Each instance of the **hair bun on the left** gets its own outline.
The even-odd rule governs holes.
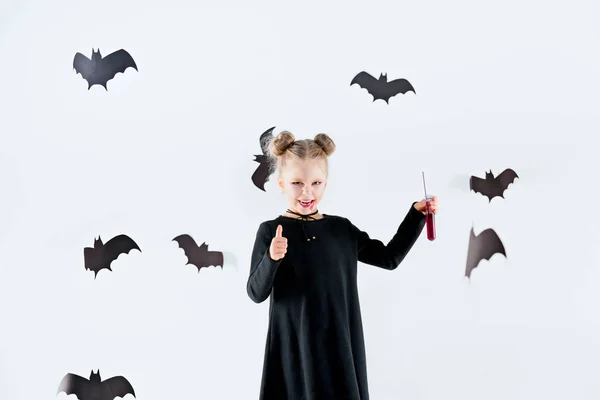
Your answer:
[[[326,134],[322,133],[318,133],[313,139],[316,144],[323,150],[326,155],[326,156],[330,156],[335,150],[336,148],[335,144],[331,138]]]

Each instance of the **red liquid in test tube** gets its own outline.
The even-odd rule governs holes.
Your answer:
[[[435,221],[435,214],[432,213],[430,209],[430,202],[432,199],[431,197],[427,197],[426,200],[426,224],[427,236],[428,240],[432,241],[436,238]]]
[[[433,198],[432,196],[428,196],[427,193],[425,182],[424,172],[422,172],[424,189],[425,194],[426,208],[426,228],[428,240],[432,241],[436,239],[435,220],[435,214],[431,211],[430,207],[430,203]]]

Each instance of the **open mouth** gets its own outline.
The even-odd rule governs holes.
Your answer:
[[[310,200],[312,201],[299,201],[300,205],[304,208],[308,208],[312,210],[314,206],[314,200]]]

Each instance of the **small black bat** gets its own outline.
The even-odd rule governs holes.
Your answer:
[[[475,192],[483,195],[489,198],[489,203],[495,197],[505,198],[503,196],[504,192],[508,187],[518,176],[515,171],[509,168],[505,170],[496,177],[494,177],[492,171],[486,172],[486,177],[484,179],[474,176],[470,176],[470,189]]]
[[[135,249],[141,252],[141,250],[137,244],[127,235],[122,234],[114,237],[105,244],[104,245],[100,237],[94,240],[94,247],[92,248],[88,247],[84,248],[84,255],[85,269],[93,271],[95,275],[94,280],[101,269],[107,269],[112,271],[110,264],[119,257],[123,253],[128,254],[131,250]]]
[[[374,97],[373,101],[379,99],[383,99],[388,104],[389,104],[388,100],[399,93],[406,94],[409,90],[416,94],[415,90],[408,80],[404,79],[398,79],[387,82],[387,74],[380,74],[379,80],[363,70],[354,77],[350,85],[357,84],[362,88],[367,90]]]
[[[134,389],[128,380],[122,376],[114,376],[102,382],[99,371],[95,374],[92,369],[89,380],[78,375],[69,373],[64,376],[59,386],[57,393],[64,392],[68,395],[75,394],[79,400],[113,400],[117,397],[124,397],[128,394],[135,396]]]
[[[483,230],[480,234],[476,236],[472,227],[469,242],[465,276],[470,278],[472,270],[476,268],[481,260],[490,260],[493,255],[498,254],[503,254],[506,258],[506,252],[502,242],[495,231],[490,228]]]
[[[183,234],[172,239],[177,242],[180,248],[182,248],[188,259],[187,265],[191,264],[196,266],[199,273],[201,268],[212,266],[219,266],[223,269],[223,252],[208,251],[208,246],[205,242],[202,245],[198,246],[193,238],[187,234]]]
[[[272,127],[263,133],[260,137],[260,144],[263,155],[254,155],[255,159],[253,161],[259,162],[259,165],[252,176],[252,181],[256,187],[265,192],[264,186],[269,179],[270,175],[274,172],[274,170],[268,147],[270,142],[273,138],[272,133],[275,127]]]
[[[88,91],[93,85],[97,84],[103,86],[107,91],[107,82],[115,77],[116,73],[124,73],[128,67],[132,67],[137,71],[137,66],[131,55],[123,49],[114,52],[103,58],[99,49],[95,52],[92,48],[92,56],[91,60],[79,52],[75,56],[73,62],[73,67],[76,72],[81,74],[83,78],[88,82]]]

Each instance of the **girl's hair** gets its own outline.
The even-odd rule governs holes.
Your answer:
[[[292,133],[288,131],[281,131],[278,136],[273,139],[269,146],[270,155],[274,158],[276,165],[277,171],[281,171],[282,167],[290,160],[300,160],[321,159],[325,161],[326,174],[328,165],[327,159],[335,150],[335,145],[333,141],[327,134],[321,133],[317,134],[313,139],[304,139],[296,141]]]

